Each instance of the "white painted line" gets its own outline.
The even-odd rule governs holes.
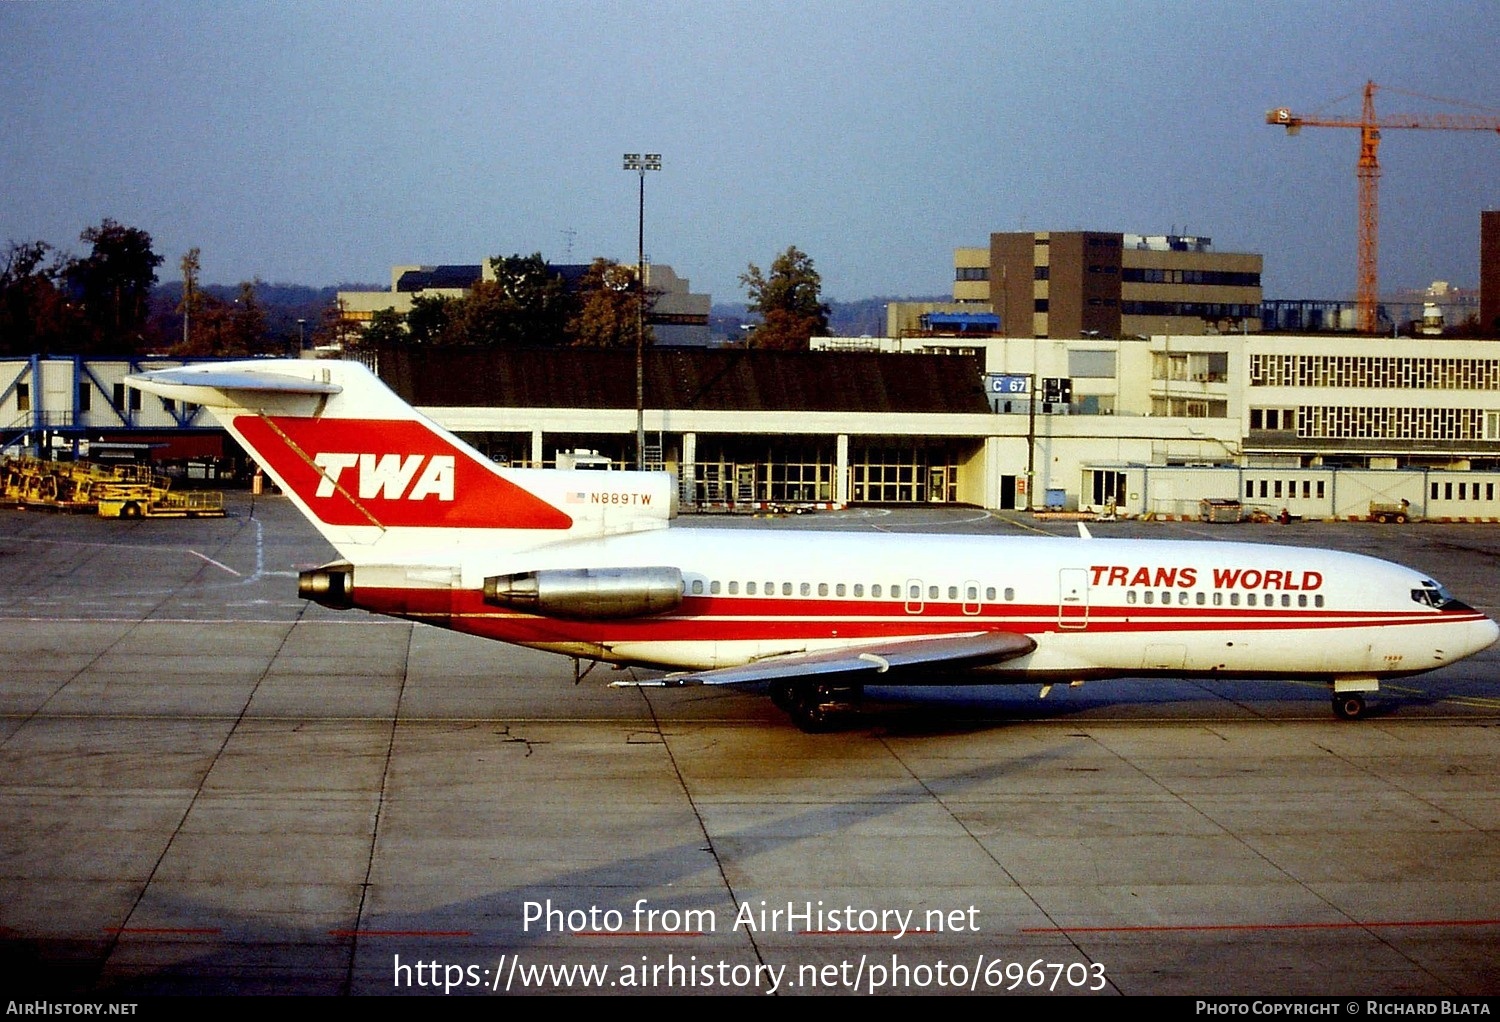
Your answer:
[[[196,557],[237,577],[244,577],[241,573],[199,552],[190,549],[186,552]]]

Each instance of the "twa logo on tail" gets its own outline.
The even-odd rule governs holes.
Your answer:
[[[336,494],[343,471],[358,465],[358,495],[360,499],[376,498],[418,500],[434,497],[442,501],[454,501],[455,457],[446,455],[435,455],[425,459],[420,453],[407,456],[323,452],[314,456],[314,463],[325,472],[315,495],[319,497],[329,497]],[[425,461],[426,465],[414,486],[410,485]]]
[[[329,525],[353,526],[568,530],[574,525],[572,517],[501,475],[496,469],[420,421],[238,415],[232,424],[259,460],[274,472],[319,521]]]

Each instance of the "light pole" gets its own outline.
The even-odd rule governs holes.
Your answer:
[[[643,415],[644,393],[643,350],[645,289],[644,280],[644,180],[647,171],[660,171],[662,167],[661,154],[624,153],[623,158],[623,170],[636,171],[639,176],[639,195],[637,287],[638,293],[637,310],[636,363],[636,470],[644,470],[644,419]]]
[[[306,318],[298,318],[297,323],[299,327],[299,355],[306,350],[305,335]]]

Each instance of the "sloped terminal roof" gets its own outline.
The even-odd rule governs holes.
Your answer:
[[[989,413],[980,359],[971,356],[850,352],[799,352],[729,349],[648,348],[644,360],[645,407],[729,411],[832,411],[907,413]],[[386,349],[378,352],[378,375],[404,399],[419,407],[635,408],[635,352],[631,349],[533,348],[502,349]]]

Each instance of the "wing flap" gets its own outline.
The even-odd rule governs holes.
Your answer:
[[[831,650],[768,657],[745,665],[667,675],[661,682],[666,685],[732,685],[811,676],[870,675],[862,680],[902,684],[901,674],[925,668],[943,667],[961,670],[986,666],[1025,655],[1035,649],[1037,643],[1027,635],[1009,632],[987,632],[929,638],[891,641]]]

